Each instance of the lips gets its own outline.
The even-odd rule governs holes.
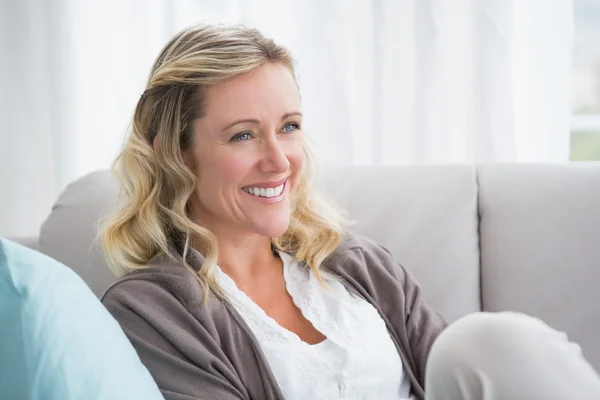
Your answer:
[[[259,188],[259,189],[263,188],[267,189],[268,188],[275,188],[282,185],[286,182],[288,178],[287,177],[285,178],[277,181],[256,183],[245,186],[243,189],[250,188]]]
[[[255,196],[260,197],[270,198],[280,196],[283,191],[285,186],[286,180],[281,181],[273,183],[269,183],[268,185],[263,184],[262,186],[254,186],[244,187],[243,190],[248,193]]]

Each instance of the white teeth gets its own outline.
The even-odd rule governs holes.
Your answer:
[[[269,197],[274,197],[279,196],[282,192],[284,188],[284,184],[274,188],[256,188],[258,187],[250,188],[244,188],[243,190],[250,194],[257,196],[271,198]]]

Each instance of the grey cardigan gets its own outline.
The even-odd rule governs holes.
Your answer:
[[[167,400],[209,399],[214,400],[277,400],[284,398],[256,339],[241,317],[230,304],[211,295],[209,303],[203,304],[203,292],[194,275],[183,266],[182,259],[174,259],[165,255],[153,259],[147,268],[129,274],[114,283],[102,296],[102,302],[119,323],[158,385]],[[424,386],[426,362],[432,343],[447,324],[442,318],[424,303],[419,285],[405,269],[397,264],[387,250],[369,239],[348,233],[334,253],[324,261],[322,268],[339,276],[348,289],[361,296],[375,307],[384,321],[401,358],[412,385],[412,391],[417,399],[424,400]],[[195,268],[200,268],[202,260],[191,256],[189,263]]]

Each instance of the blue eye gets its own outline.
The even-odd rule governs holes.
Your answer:
[[[231,139],[231,141],[246,141],[250,139],[251,137],[251,133],[249,132],[241,132],[241,133],[234,135]]]
[[[301,128],[300,127],[297,123],[290,123],[286,125],[285,125],[283,129],[284,132],[290,133]]]

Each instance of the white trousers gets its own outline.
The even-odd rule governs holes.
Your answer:
[[[477,313],[466,316],[451,324],[438,338],[432,347],[427,366],[425,391],[427,400],[600,400],[600,377],[583,357],[579,346],[568,341],[565,334],[554,330],[540,320],[523,314],[508,312],[496,313]]]

